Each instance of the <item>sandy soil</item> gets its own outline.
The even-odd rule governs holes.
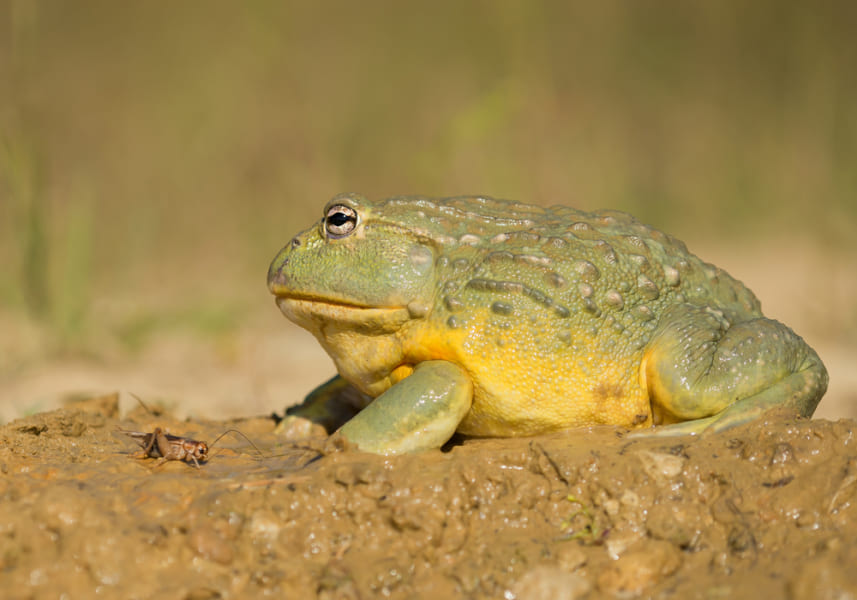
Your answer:
[[[323,437],[287,443],[273,435],[274,420],[262,418],[233,421],[178,420],[138,408],[121,415],[115,394],[14,421],[0,428],[0,581],[5,597],[229,598],[263,596],[313,598],[499,598],[516,599],[613,598],[848,598],[857,596],[857,510],[857,422],[769,420],[723,433],[691,438],[629,438],[624,431],[607,427],[527,439],[458,441],[443,450],[385,459],[352,451],[321,451]],[[200,468],[181,462],[144,458],[138,445],[117,428],[151,432],[156,425],[195,439],[211,440],[229,428],[239,429],[257,446],[232,433],[220,440]]]

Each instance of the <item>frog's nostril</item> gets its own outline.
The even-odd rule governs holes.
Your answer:
[[[291,244],[292,248],[296,248],[300,246],[301,244],[300,238],[296,237],[291,240]]]

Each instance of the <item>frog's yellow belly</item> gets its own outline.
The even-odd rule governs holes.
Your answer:
[[[652,425],[652,410],[648,394],[639,377],[643,351],[630,338],[619,344],[603,331],[579,333],[575,339],[539,334],[549,329],[542,323],[531,327],[501,328],[489,318],[474,318],[467,328],[447,329],[434,324],[409,337],[419,343],[405,344],[405,362],[412,364],[430,360],[445,360],[456,364],[468,374],[474,386],[474,395],[470,410],[456,430],[464,435],[501,437],[524,436],[596,424],[611,424],[630,427]]]
[[[509,360],[488,360],[484,364],[465,366],[474,381],[474,396],[471,409],[458,428],[459,433],[476,436],[526,436],[569,428],[599,424],[611,424],[630,427],[652,425],[651,407],[646,390],[641,386],[638,371],[639,361],[628,361],[626,366],[606,363],[593,356],[583,357],[576,361],[572,357],[564,356],[554,360],[533,362]]]

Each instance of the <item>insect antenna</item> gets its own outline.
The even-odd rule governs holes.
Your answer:
[[[164,410],[160,408],[153,408],[147,405],[142,399],[142,398],[132,392],[127,393],[134,398],[145,411],[152,415],[156,417],[160,416],[164,414]]]
[[[219,435],[209,446],[209,448],[213,448],[218,441],[226,435],[230,433],[234,433],[239,435],[245,439],[256,451],[259,455],[260,458],[265,458],[264,454],[252,440],[242,432],[236,429],[228,429]]]

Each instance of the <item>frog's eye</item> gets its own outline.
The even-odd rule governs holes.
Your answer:
[[[330,207],[327,212],[324,222],[325,231],[328,237],[336,239],[348,236],[355,229],[357,222],[357,214],[355,210],[348,206],[339,204]]]

